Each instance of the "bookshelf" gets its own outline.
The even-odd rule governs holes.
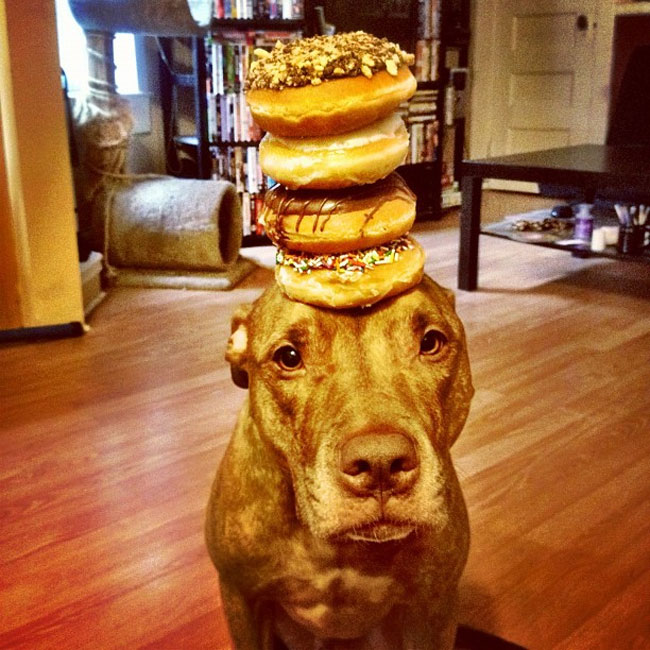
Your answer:
[[[244,96],[244,82],[256,48],[271,49],[278,40],[285,42],[299,37],[305,32],[300,18],[284,19],[266,18],[263,23],[252,21],[248,28],[241,24],[236,29],[219,22],[205,41],[207,64],[206,68],[207,122],[212,177],[227,179],[235,184],[242,204],[244,243],[254,243],[264,234],[258,218],[262,211],[263,195],[273,181],[263,174],[259,164],[259,143],[264,134],[253,120]]]
[[[309,7],[299,1],[218,0],[208,37],[192,39],[192,72],[183,75],[173,74],[166,65],[168,99],[163,96],[163,105],[172,100],[171,90],[177,85],[189,86],[194,94],[195,134],[191,136],[176,136],[172,139],[176,149],[190,154],[195,162],[194,174],[200,178],[224,178],[235,183],[242,199],[244,218],[244,245],[253,245],[267,241],[256,218],[261,209],[263,194],[270,181],[261,172],[258,162],[258,144],[263,134],[250,118],[243,91],[243,82],[253,49],[257,47],[272,47],[278,37],[282,40],[315,33],[315,15]],[[419,85],[415,96],[399,108],[410,135],[410,148],[405,164],[398,169],[418,198],[418,220],[439,219],[442,208],[443,170],[454,166],[454,161],[443,163],[446,88],[453,82],[448,67],[467,66],[469,9],[467,0],[396,0],[390,3],[363,3],[359,11],[350,11],[350,0],[336,0],[322,3],[328,23],[333,23],[339,32],[361,29],[399,43],[403,49],[416,53],[416,63],[413,70]],[[462,143],[464,139],[464,120],[453,118],[448,136],[455,140],[452,157],[462,158]]]

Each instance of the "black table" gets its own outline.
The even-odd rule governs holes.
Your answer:
[[[458,287],[470,291],[477,289],[478,265],[478,245],[481,232],[481,199],[483,179],[489,178],[533,182],[543,184],[574,187],[582,190],[585,202],[591,203],[599,190],[634,192],[650,194],[650,146],[639,146],[578,145],[574,146],[485,159],[464,161],[461,166],[462,178],[461,182],[462,196]],[[611,251],[604,256],[612,256]]]

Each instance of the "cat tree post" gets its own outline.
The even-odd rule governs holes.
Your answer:
[[[131,175],[126,172],[126,160],[133,122],[128,102],[117,94],[113,46],[114,33],[119,31],[168,35],[195,35],[202,30],[189,12],[190,6],[209,16],[210,3],[199,1],[167,0],[163,11],[160,0],[69,0],[73,13],[86,34],[89,63],[89,94],[76,110],[75,123],[81,163],[77,175],[77,187],[80,228],[86,231],[94,249],[103,251],[107,277],[119,283],[119,278],[129,278],[128,283],[144,283],[148,286],[190,286],[198,288],[228,288],[253,268],[238,256],[242,238],[241,206],[233,185],[225,181],[177,179],[156,175]],[[197,278],[197,273],[209,274],[208,278]]]

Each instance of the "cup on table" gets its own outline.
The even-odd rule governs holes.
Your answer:
[[[634,225],[630,226],[620,226],[617,247],[618,253],[634,255],[641,254],[645,245],[646,230],[645,226]]]

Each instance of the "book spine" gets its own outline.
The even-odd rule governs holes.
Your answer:
[[[430,38],[438,40],[441,38],[441,15],[440,0],[430,0],[429,17],[430,29]]]
[[[210,94],[207,99],[208,115],[208,136],[209,142],[215,142],[218,138],[218,122],[217,99],[216,95]]]
[[[304,19],[304,0],[293,0],[292,5],[292,12],[291,17],[294,19]]]
[[[235,43],[232,45],[233,51],[233,82],[231,92],[238,93],[242,84],[241,69],[241,46],[239,43]]]
[[[430,56],[429,75],[429,79],[433,81],[437,81],[439,77],[439,67],[440,45],[440,41],[434,40],[431,44]]]
[[[236,127],[234,117],[233,94],[226,94],[227,106],[227,141],[236,141]]]
[[[255,229],[255,234],[260,235],[264,235],[264,226],[260,223],[259,218],[262,212],[263,206],[263,196],[260,192],[254,196],[254,197]]]
[[[212,40],[210,44],[210,68],[211,90],[213,94],[218,94],[218,68],[219,64],[218,57],[218,51],[219,47],[216,41]]]
[[[237,97],[237,102],[240,125],[240,138],[244,141],[250,141],[250,131],[248,121],[248,114],[244,92],[241,90]]]
[[[216,92],[219,96],[224,94],[224,59],[223,44],[218,42],[217,47],[217,69]]]
[[[415,55],[415,76],[417,81],[424,81],[430,79],[430,63],[431,59],[430,52],[431,43],[429,40],[421,39],[416,42]]]
[[[257,167],[255,157],[255,147],[246,147],[246,183],[247,191],[252,195],[257,192],[257,176],[256,178]]]
[[[237,192],[243,192],[244,188],[243,183],[243,164],[241,148],[240,146],[232,147],[233,155],[233,172],[232,170],[233,179]]]
[[[417,39],[432,39],[431,25],[432,27],[431,13],[432,3],[436,0],[418,0],[417,5],[417,20],[416,35]]]
[[[252,225],[252,218],[250,206],[251,206],[250,198],[247,193],[242,193],[241,199],[242,215],[242,219],[243,223],[242,232],[244,236],[252,235],[251,223]]]
[[[238,101],[238,97],[236,94],[232,94],[229,96],[231,104],[231,110],[233,126],[233,130],[232,139],[236,142],[241,141],[241,124],[239,112]]]
[[[231,43],[224,43],[224,92],[227,93],[232,92],[234,85],[234,60],[233,47]]]

